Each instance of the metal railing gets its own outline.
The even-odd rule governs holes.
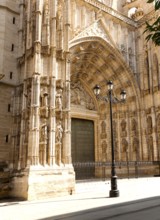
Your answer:
[[[130,161],[126,162],[124,161],[120,161],[115,163],[116,167],[116,173],[119,179],[120,178],[134,178],[143,177],[160,176],[160,161]],[[102,180],[110,179],[111,173],[111,162],[75,162],[73,164],[76,176],[76,180],[93,179],[104,179]]]

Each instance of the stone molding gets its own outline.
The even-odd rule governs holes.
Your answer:
[[[102,20],[100,20],[102,19],[98,20],[91,25],[79,34],[72,40],[75,41],[78,39],[81,39],[82,38],[96,36],[94,37],[99,37],[103,39],[113,47],[116,47],[115,43],[113,42],[112,38],[109,33],[104,24]]]
[[[99,2],[96,1],[98,0],[84,0],[84,2],[86,2],[93,6],[94,6],[105,12],[126,23],[129,25],[134,26],[132,27],[137,27],[137,23],[134,21],[123,15],[115,10],[111,8],[106,5],[103,4]]]

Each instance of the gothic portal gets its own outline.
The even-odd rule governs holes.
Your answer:
[[[116,96],[120,95],[121,89],[125,89],[127,93],[127,101],[122,105],[114,104],[113,109],[113,124],[116,161],[122,163],[128,161],[132,162],[159,161],[160,125],[160,57],[159,48],[154,46],[151,42],[146,42],[144,33],[145,21],[154,21],[159,12],[154,12],[153,7],[144,0],[127,1],[123,0],[35,0],[3,0],[0,4],[0,47],[1,51],[0,62],[0,122],[0,174],[4,180],[0,193],[0,197],[18,197],[31,200],[67,194],[72,194],[75,190],[76,170],[73,166],[74,162],[111,162],[110,118],[109,106],[96,98],[93,92],[93,87],[97,84],[101,85],[102,95],[107,93],[106,82],[111,79],[114,83]],[[158,173],[158,166],[149,168],[143,167],[143,173],[147,172],[152,175]],[[102,175],[96,170],[92,169],[91,176]],[[123,168],[123,176],[127,176],[127,171]],[[109,168],[106,173],[109,177]]]

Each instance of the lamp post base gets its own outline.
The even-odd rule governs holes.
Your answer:
[[[111,189],[109,195],[111,197],[119,197],[119,191],[117,185],[117,176],[116,175],[112,175],[111,178]],[[113,174],[113,170],[115,174],[115,168],[113,165],[112,170],[113,168],[112,172]]]
[[[109,197],[119,197],[119,190],[110,190],[109,195]]]

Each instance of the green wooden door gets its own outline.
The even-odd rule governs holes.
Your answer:
[[[91,163],[88,162],[93,162],[95,161],[94,142],[94,122],[90,120],[87,120],[72,118],[71,129],[71,138],[72,160],[73,164],[77,163],[78,161],[81,165],[79,169],[78,170],[75,166],[76,176],[77,180],[78,179],[88,178],[94,175],[94,169],[93,165],[91,168]]]

